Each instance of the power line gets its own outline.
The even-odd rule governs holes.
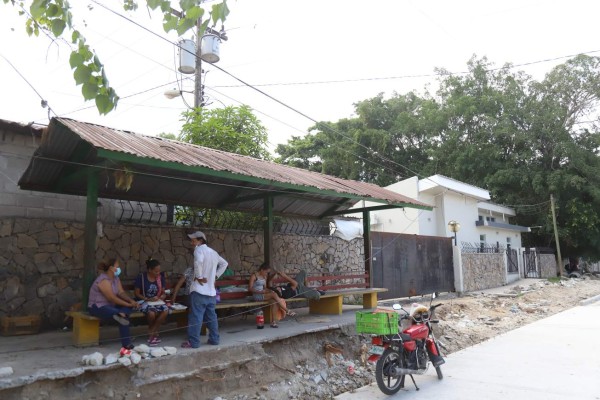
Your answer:
[[[415,78],[426,78],[437,77],[441,75],[448,76],[465,75],[471,73],[470,71],[460,71],[456,72],[448,72],[428,74],[414,74],[383,77],[373,77],[348,79],[313,81],[286,82],[255,84],[252,86],[259,87],[282,86],[314,85],[319,84],[332,84],[370,81],[391,80],[395,80]],[[554,61],[575,57],[577,55],[598,53],[600,50],[594,50],[575,54],[550,58],[517,64],[513,64],[506,66],[484,69],[485,72],[492,72],[507,69],[514,69],[519,67]],[[215,87],[225,88],[244,87],[248,85],[220,85]]]
[[[0,55],[14,70],[30,87],[36,94],[40,99],[41,101],[41,107],[43,108],[47,108],[48,110],[48,119],[50,119],[50,113],[53,113],[56,117],[57,115],[54,111],[50,106],[47,100],[46,101],[43,97],[33,85],[27,79],[5,56],[0,54]]]

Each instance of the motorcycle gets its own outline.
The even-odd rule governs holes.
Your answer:
[[[435,309],[443,304],[430,305],[435,297],[433,293],[429,307],[416,303],[412,305],[410,311],[406,311],[400,304],[394,304],[393,309],[399,314],[398,323],[399,333],[387,335],[376,335],[372,337],[372,344],[368,361],[376,363],[375,374],[378,387],[385,394],[392,395],[398,392],[404,386],[406,375],[410,377],[416,389],[420,390],[412,375],[421,375],[427,372],[430,363],[435,369],[439,380],[443,379],[441,366],[445,361],[441,354],[437,341],[433,333],[432,324],[440,322],[434,318]],[[402,323],[405,319],[410,321],[410,326],[402,331]]]

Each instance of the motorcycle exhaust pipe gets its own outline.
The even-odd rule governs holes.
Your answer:
[[[392,375],[395,377],[402,375],[421,375],[426,373],[428,369],[429,368],[414,370],[416,369],[400,368],[393,368]]]

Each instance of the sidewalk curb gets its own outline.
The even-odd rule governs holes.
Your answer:
[[[600,295],[597,295],[590,298],[580,301],[580,305],[582,306],[586,306],[598,301],[600,301]]]

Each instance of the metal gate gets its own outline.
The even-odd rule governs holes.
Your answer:
[[[452,238],[376,232],[371,232],[372,246],[372,268],[373,286],[387,288],[388,292],[379,294],[382,299],[386,299],[413,296],[437,292],[445,292],[454,291],[454,276],[452,246]]]
[[[537,259],[537,252],[533,249],[527,248],[523,254],[524,264],[524,278],[538,278],[541,276],[539,268],[539,263]]]
[[[507,264],[508,273],[513,273],[511,274],[517,273],[519,272],[518,265],[518,259],[517,250],[508,248],[507,251]]]

